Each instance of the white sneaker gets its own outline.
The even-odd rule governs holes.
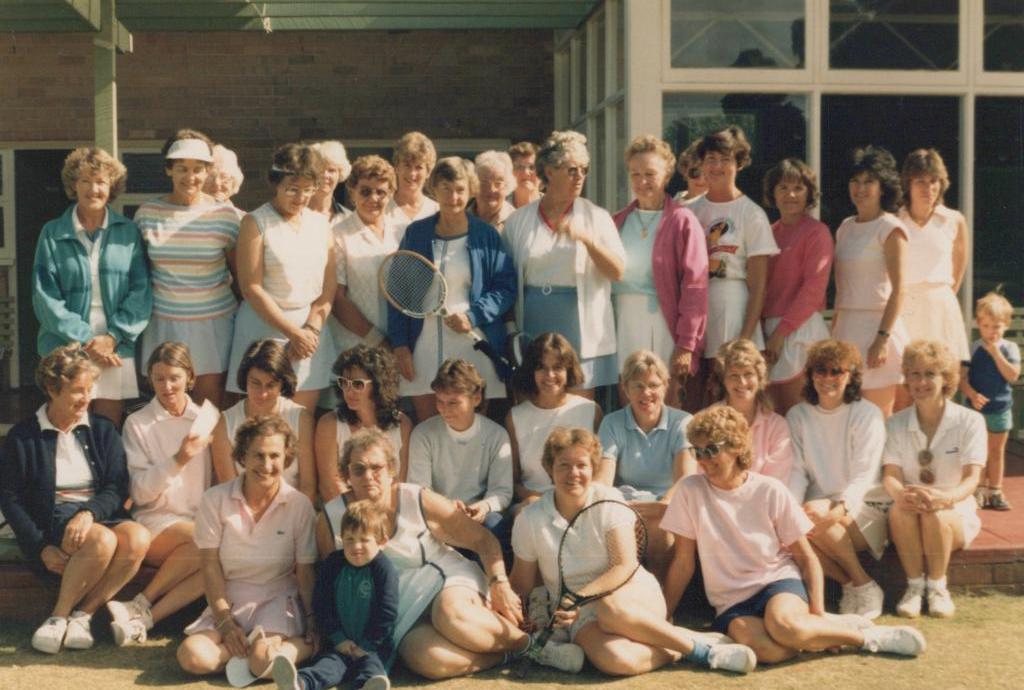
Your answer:
[[[930,590],[927,592],[928,614],[933,617],[944,618],[950,618],[954,615],[956,608],[948,589],[943,589],[939,590]]]
[[[52,616],[47,619],[34,633],[31,640],[32,647],[38,651],[49,654],[55,654],[59,652],[64,640],[68,625],[67,618]]]
[[[921,614],[922,600],[925,592],[925,588],[923,584],[915,584],[909,583],[906,590],[896,607],[896,611],[899,616],[907,618],[916,618]]]
[[[873,620],[881,615],[883,609],[884,597],[884,592],[880,586],[873,580],[857,589],[857,609],[851,612],[868,619]]]
[[[279,690],[301,690],[296,668],[293,662],[285,656],[281,655],[276,655],[271,662],[271,675],[278,689]]]
[[[139,594],[132,600],[127,602],[123,602],[111,600],[106,605],[112,620],[121,623],[126,623],[133,618],[137,618],[141,620],[146,631],[151,630],[154,626],[152,614],[151,610],[143,596]]]
[[[754,652],[749,646],[738,644],[718,644],[711,647],[708,658],[708,664],[711,669],[718,669],[743,674],[750,673],[756,666],[757,660]]]
[[[560,643],[549,640],[536,658],[537,663],[570,673],[579,673],[583,666],[585,658],[584,652],[580,646],[572,643]]]
[[[842,592],[838,607],[839,614],[856,614],[859,607],[859,592],[852,584],[842,585]]]
[[[81,611],[73,611],[70,617],[68,618],[67,629],[64,640],[65,647],[72,649],[88,649],[92,647],[94,643],[94,639],[91,632],[91,615]]]
[[[115,645],[119,647],[130,645],[142,644],[146,642],[148,637],[146,628],[142,619],[138,618],[132,618],[125,622],[121,622],[114,620],[111,623],[111,628]]]
[[[363,690],[390,690],[391,686],[388,676],[382,675],[377,675],[369,678],[363,686]]]
[[[826,619],[832,622],[854,630],[861,631],[874,625],[871,620],[857,614],[836,614],[827,612],[823,615]]]
[[[865,640],[863,650],[875,653],[888,653],[906,656],[917,656],[925,651],[926,645],[923,635],[913,627],[907,626],[876,626],[869,628],[863,632]]]

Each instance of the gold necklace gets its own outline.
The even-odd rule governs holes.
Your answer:
[[[637,219],[641,226],[640,238],[644,239],[648,238],[651,225],[658,217],[656,213],[651,219],[651,222],[645,223],[643,220],[642,210],[637,207]]]

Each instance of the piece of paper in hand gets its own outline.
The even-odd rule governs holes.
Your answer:
[[[212,433],[220,415],[219,410],[209,400],[205,400],[200,409],[198,414],[191,427],[190,434],[202,438],[206,437]]]

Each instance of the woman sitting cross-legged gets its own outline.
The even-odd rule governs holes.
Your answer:
[[[94,645],[90,627],[92,614],[135,575],[149,546],[149,534],[143,526],[129,520],[123,508],[128,495],[128,477],[123,446],[113,423],[103,416],[88,413],[92,390],[100,371],[87,350],[77,342],[59,346],[40,361],[35,380],[48,396],[48,402],[30,417],[15,425],[7,434],[0,458],[0,507],[32,569],[60,577],[59,593],[50,617],[33,633],[32,646],[40,652],[55,654],[63,647],[86,650]]]
[[[824,612],[824,582],[821,566],[806,536],[815,527],[779,480],[750,472],[751,450],[749,427],[741,413],[725,405],[699,412],[688,426],[688,435],[704,474],[684,478],[676,489],[661,526],[676,534],[675,556],[664,592],[670,611],[674,609],[692,576],[698,553],[707,596],[717,612],[713,628],[754,649],[759,662],[775,663],[791,659],[801,651],[815,651],[850,646],[869,652],[883,652],[914,656],[924,651],[925,639],[915,628],[875,626],[859,615],[835,616]]]
[[[890,532],[908,581],[907,589],[897,607],[897,614],[915,618],[920,612],[925,591],[930,616],[948,618],[954,614],[955,607],[945,583],[951,551],[967,547],[980,531],[981,524],[973,494],[987,459],[987,437],[982,414],[948,400],[956,390],[959,376],[957,361],[946,345],[937,341],[915,341],[904,350],[903,373],[913,405],[891,417],[887,424],[888,436],[883,458],[884,486],[894,500],[890,513]]]
[[[242,676],[267,674],[274,656],[284,655],[295,664],[309,657],[316,647],[311,611],[317,553],[314,538],[315,513],[309,499],[282,479],[286,468],[296,460],[295,432],[278,416],[258,416],[243,423],[235,438],[234,458],[244,466],[244,473],[234,480],[211,488],[204,494],[195,522],[195,542],[199,550],[208,606],[201,616],[185,629],[187,636],[177,650],[177,659],[183,670],[200,676],[223,671],[233,657],[242,659]]]
[[[611,675],[638,675],[684,658],[698,664],[741,673],[752,671],[756,662],[751,648],[733,644],[710,644],[706,638],[670,622],[658,581],[649,571],[640,566],[625,584],[607,596],[571,611],[556,611],[556,627],[567,629],[569,640],[582,647],[587,658],[600,670]],[[516,557],[511,577],[512,586],[523,595],[531,590],[539,572],[551,601],[555,601],[560,593],[561,568],[558,555],[561,540],[576,514],[596,501],[608,499],[622,501],[622,494],[615,489],[592,481],[602,454],[598,437],[584,428],[554,430],[546,441],[542,462],[554,485],[543,493],[542,498],[526,507],[514,524],[512,541]],[[615,563],[628,570],[636,567],[637,551],[633,520],[620,521],[619,511],[592,508],[603,512],[594,524],[595,542],[585,552],[596,556],[568,564],[572,572],[564,572],[574,590],[584,595],[601,580],[614,575]]]

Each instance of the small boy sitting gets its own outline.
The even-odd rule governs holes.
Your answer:
[[[390,684],[384,663],[391,655],[399,597],[399,578],[394,566],[381,550],[387,540],[388,522],[384,513],[369,501],[363,500],[349,505],[340,525],[343,550],[332,552],[320,566],[313,594],[313,606],[323,648],[320,654],[306,667],[299,669],[285,656],[276,656],[272,665],[272,677],[280,690],[319,690],[333,687],[349,679],[354,689],[389,690]]]
[[[476,411],[483,399],[485,383],[475,367],[464,360],[450,359],[443,363],[431,385],[436,397],[438,416],[431,417],[414,428],[409,441],[409,467],[407,481],[430,489],[454,501],[465,514],[494,532],[513,496],[512,456],[511,445],[506,429]]]

